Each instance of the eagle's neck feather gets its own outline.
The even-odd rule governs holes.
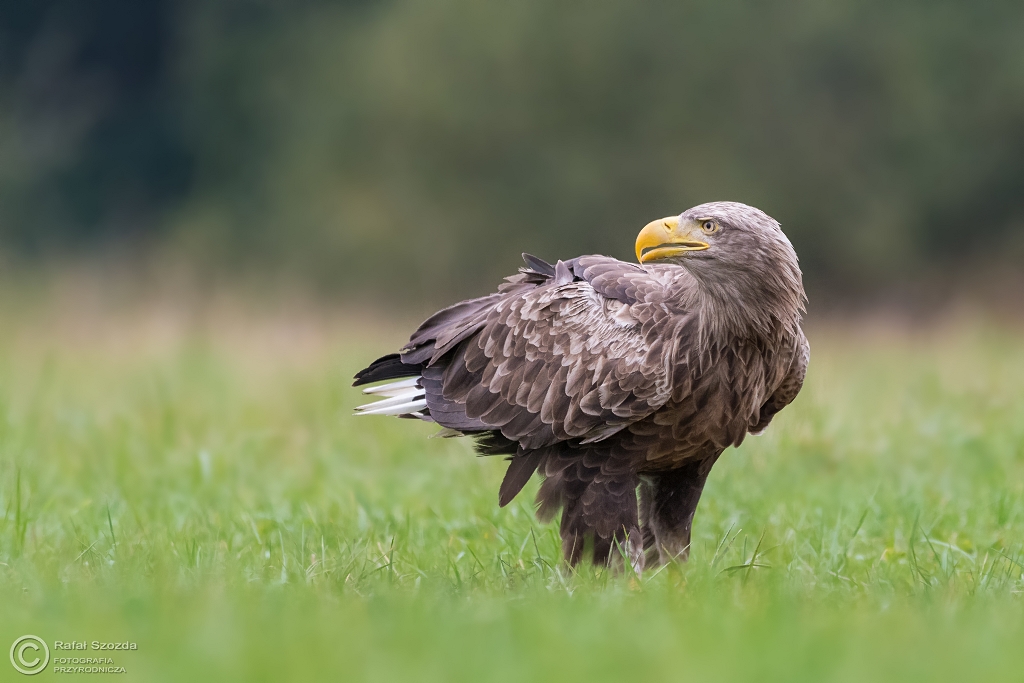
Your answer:
[[[720,273],[715,277],[688,277],[679,295],[685,309],[697,314],[700,322],[701,336],[707,345],[725,344],[736,338],[749,339],[775,346],[798,331],[805,308],[805,296],[798,270],[783,269],[766,277],[750,271],[735,271],[731,273]]]

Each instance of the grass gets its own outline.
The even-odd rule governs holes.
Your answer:
[[[961,680],[1020,676],[1024,653],[1024,335],[1015,327],[960,322],[918,331],[822,325],[812,328],[813,359],[805,391],[763,436],[727,453],[714,469],[697,515],[691,561],[637,577],[561,565],[556,529],[534,521],[531,502],[536,481],[506,510],[495,505],[503,463],[475,457],[463,441],[427,438],[434,428],[414,422],[349,416],[360,396],[348,379],[362,364],[402,341],[399,332],[328,314],[250,315],[228,308],[197,316],[173,308],[115,313],[60,307],[40,312],[7,305],[0,349],[0,651],[25,632],[47,640],[133,641],[139,650],[109,655],[130,680],[372,680],[376,681],[695,680]],[[0,659],[0,681],[21,678]]]

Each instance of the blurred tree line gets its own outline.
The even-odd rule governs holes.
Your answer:
[[[0,4],[0,250],[26,259],[54,253],[89,253],[124,244],[169,250],[204,268],[291,273],[330,288],[424,299],[483,291],[517,266],[520,250],[555,259],[598,251],[630,259],[635,232],[648,221],[708,200],[733,199],[757,205],[779,219],[796,245],[814,290],[848,298],[913,281],[951,282],[992,263],[1020,269],[1024,251],[1024,2],[789,0],[774,3],[703,0],[697,2],[412,0],[39,0]]]

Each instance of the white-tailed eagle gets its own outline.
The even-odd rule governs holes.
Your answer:
[[[625,556],[638,571],[647,563],[688,557],[693,515],[711,467],[727,447],[739,445],[748,433],[759,434],[802,388],[810,348],[801,328],[805,297],[797,255],[778,222],[756,208],[733,202],[714,202],[647,224],[636,239],[637,265],[602,256],[583,256],[553,265],[524,254],[526,266],[499,286],[496,293],[444,308],[424,322],[399,353],[384,356],[356,375],[355,386],[392,380],[364,391],[382,399],[357,409],[362,414],[398,415],[436,422],[450,435],[473,435],[480,453],[509,456],[509,466],[499,492],[499,506],[509,503],[536,471],[544,478],[537,497],[539,518],[549,520],[561,509],[561,534],[566,560],[575,564],[587,553],[601,563]]]

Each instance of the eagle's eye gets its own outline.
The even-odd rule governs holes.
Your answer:
[[[720,226],[716,222],[712,220],[704,220],[701,225],[701,230],[706,234],[712,234],[718,231]]]

